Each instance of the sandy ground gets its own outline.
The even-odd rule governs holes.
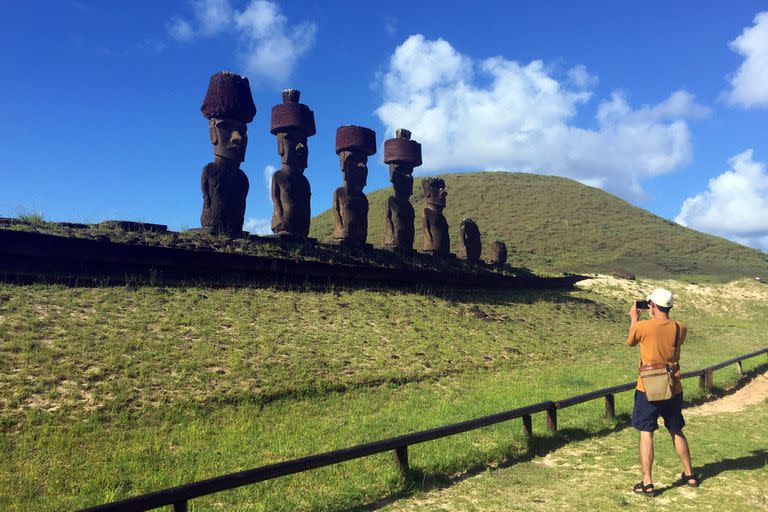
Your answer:
[[[768,285],[748,279],[744,279],[722,284],[697,284],[687,283],[675,280],[652,280],[646,279],[630,280],[618,278],[608,275],[598,274],[591,278],[577,283],[578,287],[602,291],[612,289],[624,292],[622,296],[648,295],[656,287],[666,287],[681,294],[702,297],[711,297],[716,296],[723,300],[763,300],[768,299]]]
[[[754,305],[768,303],[768,285],[749,279],[744,279],[722,284],[694,284],[671,280],[653,280],[639,279],[635,281],[599,274],[590,279],[577,283],[576,287],[626,302],[628,310],[633,300],[644,299],[657,287],[668,288],[676,297],[675,311],[682,315],[690,308],[717,315],[730,314],[740,317],[751,317],[754,313]]]
[[[758,376],[742,388],[733,394],[711,402],[705,403],[697,407],[689,408],[684,410],[684,416],[708,415],[727,412],[739,412],[749,406],[760,403],[768,398],[768,371],[762,375]]]

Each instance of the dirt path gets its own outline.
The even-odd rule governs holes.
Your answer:
[[[684,416],[708,415],[726,412],[739,412],[743,410],[748,406],[760,403],[768,398],[768,371],[762,375],[758,376],[742,388],[731,395],[691,408],[684,410]]]
[[[411,499],[398,501],[383,509],[387,512],[445,511],[456,512],[495,512],[503,510],[593,510],[604,512],[620,509],[638,510],[669,509],[694,512],[723,510],[723,503],[728,503],[726,509],[737,511],[768,510],[768,456],[765,452],[765,433],[749,426],[751,421],[763,424],[768,418],[768,372],[758,376],[733,394],[698,406],[684,409],[685,419],[691,418],[690,427],[695,433],[695,466],[706,482],[698,490],[673,485],[680,475],[679,460],[666,439],[661,439],[657,446],[654,480],[662,494],[650,502],[645,498],[634,494],[631,489],[638,477],[636,433],[633,429],[625,429],[609,435],[568,444],[544,456],[499,470],[486,472],[444,489],[435,490]],[[722,414],[721,419],[715,422],[706,415]]]
[[[730,395],[695,407],[687,408],[683,410],[684,417],[705,416],[723,413],[740,412],[750,405],[758,404],[768,399],[768,372],[756,377],[742,388]],[[572,447],[565,446],[535,461],[549,467],[557,466],[565,453],[569,456],[582,454]],[[596,440],[592,442],[600,445],[602,441]]]

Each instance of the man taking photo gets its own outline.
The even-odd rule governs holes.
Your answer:
[[[639,446],[642,474],[642,481],[634,486],[634,492],[653,497],[656,493],[652,479],[652,467],[654,455],[653,434],[658,428],[658,416],[662,417],[684,469],[678,484],[699,486],[699,480],[693,473],[688,442],[682,431],[685,424],[681,411],[682,407],[683,392],[680,380],[680,348],[686,337],[687,329],[685,324],[673,321],[668,317],[674,301],[672,292],[658,287],[648,296],[646,301],[638,301],[633,304],[629,312],[631,322],[627,342],[629,346],[640,345],[640,374],[635,392],[632,425],[640,433]],[[640,315],[645,310],[649,311],[650,320],[640,320]]]

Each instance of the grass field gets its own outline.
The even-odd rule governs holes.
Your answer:
[[[505,241],[509,251],[509,261],[513,266],[530,268],[540,272],[606,272],[614,266],[645,277],[725,281],[743,277],[768,274],[768,254],[713,236],[695,231],[654,215],[602,191],[565,178],[521,173],[483,172],[444,175],[448,194],[445,215],[450,227],[452,250],[456,252],[460,220],[469,216],[478,222],[485,246],[493,240]],[[368,241],[378,246],[383,244],[386,199],[391,193],[391,188],[368,192],[370,205]],[[312,219],[311,235],[325,241],[332,233],[333,217],[329,210]],[[422,236],[421,217],[424,204],[418,176],[411,201],[416,213],[416,247],[420,247]]]
[[[768,510],[768,455],[765,429],[754,427],[768,422],[768,400],[745,410],[704,415],[695,409],[684,411],[687,418],[686,432],[691,444],[695,470],[703,479],[700,488],[675,485],[683,469],[665,432],[659,431],[655,441],[655,486],[659,493],[655,498],[635,495],[631,486],[640,481],[637,448],[637,433],[630,427],[602,437],[575,442],[548,454],[494,471],[489,470],[444,489],[422,494],[412,499],[400,500],[382,510],[391,511],[441,511],[472,512],[506,510],[656,510],[660,508],[680,510],[716,510],[743,511]]]
[[[570,294],[493,292],[432,295],[400,292],[333,289],[311,292],[255,288],[71,288],[43,285],[0,285],[0,458],[0,510],[69,510],[212,476],[418,430],[632,380],[637,353],[625,346],[627,304],[657,284],[666,284],[679,294],[678,316],[690,324],[689,340],[684,349],[683,369],[698,368],[765,346],[768,287],[751,281],[706,286],[645,281],[629,282],[604,278]],[[324,510],[365,509],[385,498],[411,493],[466,472],[527,457],[528,445],[516,421],[412,448],[413,477],[405,481],[396,473],[390,453],[191,501],[191,510]],[[533,418],[539,450],[552,449],[571,439],[589,438],[610,432],[625,423],[631,395],[617,396],[618,419],[604,419],[598,402],[562,411],[560,434],[547,434],[541,414]],[[717,373],[718,387],[735,382],[734,370]],[[687,397],[697,398],[696,382],[688,382]]]

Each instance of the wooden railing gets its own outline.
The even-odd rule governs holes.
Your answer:
[[[250,469],[158,491],[84,509],[80,512],[136,512],[171,505],[174,512],[187,512],[188,500],[259,482],[302,472],[384,452],[393,451],[396,465],[403,474],[408,473],[408,446],[446,437],[517,418],[522,418],[524,432],[528,436],[532,435],[531,414],[545,411],[548,429],[557,430],[557,410],[604,397],[606,416],[614,417],[614,394],[634,389],[637,383],[631,382],[556,401],[545,401],[523,407],[462,422],[382,440]],[[754,352],[736,357],[706,368],[685,373],[680,376],[684,379],[698,376],[701,389],[708,391],[713,388],[713,372],[735,363],[741,376],[742,361],[768,353],[768,347]]]

